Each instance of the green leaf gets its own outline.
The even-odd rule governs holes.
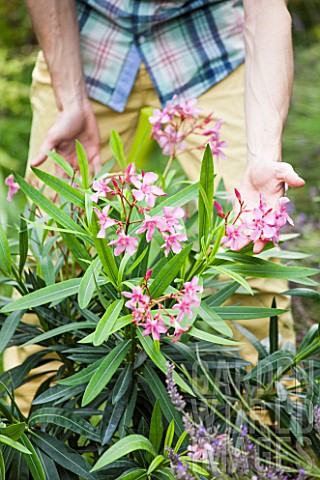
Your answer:
[[[193,326],[191,329],[186,332],[188,334],[195,337],[205,341],[213,343],[219,345],[235,346],[239,346],[239,343],[234,341],[230,340],[208,333],[205,331],[200,330],[197,328]]]
[[[236,292],[240,285],[236,282],[230,282],[232,283],[227,283],[225,287],[222,288],[217,292],[211,295],[204,300],[206,304],[207,304],[211,307],[215,306],[219,306],[221,305]]]
[[[199,225],[199,245],[201,245],[201,238],[207,239],[210,231],[212,229],[213,213],[214,184],[214,163],[211,149],[209,143],[206,148],[203,156],[200,175],[198,205]]]
[[[68,400],[73,397],[84,391],[85,387],[84,385],[70,386],[60,385],[56,385],[50,388],[38,396],[33,400],[32,405],[37,405],[47,403],[51,403],[58,400],[64,399]]]
[[[28,252],[28,246],[29,238],[28,234],[27,223],[23,216],[23,214],[20,214],[20,219],[19,240],[19,274],[21,275],[22,272],[27,258]]]
[[[320,300],[320,292],[318,292],[318,291],[306,288],[296,288],[298,289],[293,289],[283,292],[284,295],[297,296],[316,299],[316,300]]]
[[[5,466],[3,456],[0,448],[0,480],[5,480]]]
[[[184,429],[182,421],[180,415],[174,407],[166,389],[163,383],[160,379],[157,374],[151,366],[147,364],[145,364],[143,372],[143,377],[147,383],[148,388],[151,390],[155,398],[159,403],[161,407],[161,410],[166,419],[170,423],[173,419],[175,423],[175,428],[178,435],[182,434]]]
[[[229,276],[231,278],[241,285],[250,295],[253,295],[253,292],[248,282],[240,275],[239,274],[221,266],[216,266],[215,269],[216,270],[221,274]]]
[[[118,477],[117,478],[116,480],[145,480],[148,478],[146,469],[136,468],[138,469],[131,469],[125,472]]]
[[[76,142],[76,151],[79,167],[79,169],[82,181],[82,185],[84,189],[88,189],[90,188],[89,175],[89,168],[87,156],[83,146],[82,145],[77,139]]]
[[[162,372],[166,374],[168,370],[166,363],[166,359],[161,352],[156,350],[154,343],[149,336],[144,337],[139,329],[137,329],[137,335],[142,346],[145,351],[149,357],[154,363]],[[194,396],[192,389],[188,385],[176,371],[174,371],[173,374],[174,381],[177,383],[182,390],[188,393],[192,396]]]
[[[169,449],[171,448],[174,437],[175,429],[174,421],[172,420],[169,425],[167,429],[167,430],[164,443],[164,453],[167,454],[167,448]]]
[[[96,258],[87,269],[84,275],[81,280],[79,287],[78,296],[78,302],[81,309],[85,309],[89,304],[96,289],[97,282],[97,278],[100,271],[101,266],[101,262],[99,258]]]
[[[90,469],[90,465],[83,457],[59,440],[43,432],[37,431],[30,431],[34,442],[44,453],[54,460],[57,464],[79,476],[81,478],[85,480],[98,480],[96,475],[92,475],[89,471]]]
[[[73,220],[64,212],[59,208],[51,201],[44,196],[41,192],[33,187],[23,179],[20,175],[15,172],[14,175],[16,181],[20,186],[22,190],[30,200],[32,200],[38,207],[44,211],[50,216],[58,223],[68,230],[74,231],[75,233],[83,235],[87,235],[85,230],[80,226]]]
[[[110,135],[110,147],[122,170],[126,170],[127,162],[124,155],[124,151],[123,144],[121,140],[120,135],[115,130],[111,130]]]
[[[115,300],[108,308],[105,313],[100,320],[96,328],[93,342],[94,346],[100,346],[103,342],[107,341],[111,333],[113,327],[120,313],[124,303],[123,299]]]
[[[0,268],[2,268],[3,269],[5,273],[10,274],[11,270],[12,261],[8,239],[7,235],[1,224],[0,225]]]
[[[234,325],[245,338],[249,341],[251,345],[255,348],[259,355],[259,360],[263,359],[263,358],[267,357],[268,353],[266,349],[258,339],[249,331],[241,325],[236,322],[235,321]]]
[[[103,358],[100,358],[95,362],[82,370],[73,375],[62,380],[58,380],[57,384],[62,385],[75,386],[84,384],[89,383],[90,379],[91,379],[94,372],[96,372],[96,371],[103,360]]]
[[[116,431],[125,409],[127,407],[130,393],[128,390],[114,406],[110,401],[110,398],[104,411],[102,420],[100,424],[100,441],[103,446],[109,443]]]
[[[150,474],[158,469],[159,466],[165,461],[165,457],[162,455],[158,455],[158,456],[154,458],[154,459],[150,465],[147,473]]]
[[[32,168],[32,170],[35,174],[40,180],[51,188],[69,202],[77,206],[82,209],[85,209],[84,197],[83,193],[82,193],[77,189],[71,186],[65,181],[58,177],[49,174],[43,171],[36,168]]]
[[[53,408],[49,407],[39,409],[33,412],[29,420],[29,425],[34,426],[37,424],[53,424],[69,430],[99,443],[99,435],[96,427],[95,427],[90,423],[82,418],[79,414],[70,412],[69,410],[60,408]]]
[[[97,213],[93,213],[91,227],[94,243],[96,249],[101,262],[106,274],[113,284],[115,286],[117,286],[118,274],[118,269],[113,252],[113,250],[109,247],[106,239],[97,238],[98,233],[100,229],[98,224]]]
[[[108,383],[124,359],[128,352],[130,348],[131,341],[127,340],[119,344],[106,356],[101,364],[91,379],[85,391],[82,401],[82,406],[86,406],[99,395],[99,394]]]
[[[112,463],[130,453],[139,450],[143,450],[149,452],[151,455],[156,456],[156,453],[150,441],[141,435],[131,435],[119,440],[106,451],[100,458],[92,470],[95,471],[100,469]]]
[[[10,438],[4,435],[1,435],[0,433],[0,443],[7,445],[12,448],[22,453],[26,454],[31,455],[31,452],[25,447],[18,442],[13,440]]]
[[[31,442],[25,434],[23,434],[21,440],[21,441],[26,448],[31,452],[31,455],[24,455],[24,458],[28,466],[31,473],[33,479],[36,480],[47,480],[46,477],[41,461]]]
[[[75,295],[78,291],[82,278],[76,278],[74,279],[66,280],[35,291],[26,295],[25,296],[11,302],[1,309],[1,313],[21,310],[25,310],[37,307],[38,306],[53,302],[59,302],[72,295]],[[100,279],[98,283],[101,284],[105,283],[106,279]]]
[[[52,257],[48,255],[40,257],[40,264],[43,277],[44,281],[47,286],[53,285],[55,282],[55,272]]]
[[[280,315],[286,312],[287,310],[267,308],[261,307],[253,307],[231,306],[224,306],[220,307],[213,307],[216,312],[222,319],[234,321],[235,320],[247,320],[263,318],[267,318],[274,315]]]
[[[272,262],[267,262],[259,259],[259,263],[242,265],[235,265],[233,264],[224,266],[225,269],[243,275],[255,278],[278,278],[282,279],[297,278],[314,275],[320,272],[315,269],[300,267],[292,267],[285,265],[279,265]]]
[[[168,261],[164,267],[160,271],[153,280],[153,281],[149,288],[150,294],[153,298],[158,298],[178,275],[187,258],[192,247],[192,245],[188,245],[178,254]]]
[[[6,319],[4,322],[0,331],[0,355],[4,351],[13,336],[18,325],[25,312],[23,311],[15,311],[17,312],[12,312]]]
[[[23,433],[24,433],[26,425],[23,421],[19,423],[15,424],[7,426],[7,427],[2,429],[2,434],[10,438],[15,441],[19,440]]]
[[[200,305],[199,311],[199,315],[204,322],[212,328],[221,334],[231,337],[233,336],[233,332],[229,325],[225,323],[223,319],[217,314],[217,312],[203,301],[202,301]]]
[[[158,398],[156,402],[154,405],[150,423],[149,439],[153,445],[155,449],[156,452],[158,452],[161,444],[163,432],[163,427],[161,407],[159,399]]]
[[[116,404],[123,396],[126,393],[132,382],[132,366],[129,362],[123,370],[119,376],[115,385],[112,396],[112,404]]]
[[[96,325],[94,322],[85,321],[81,322],[73,322],[66,325],[60,326],[62,327],[57,327],[44,333],[39,335],[31,340],[20,346],[22,347],[26,347],[33,344],[38,343],[61,334],[72,331],[76,331],[82,329],[88,329],[92,328]]]
[[[70,164],[64,158],[58,154],[54,152],[45,152],[47,156],[55,162],[63,171],[79,185],[81,185],[81,181],[74,171]]]

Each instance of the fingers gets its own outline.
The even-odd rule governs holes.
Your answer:
[[[39,152],[35,158],[31,161],[30,166],[32,167],[36,167],[40,165],[48,158],[45,152],[53,150],[55,146],[53,142],[50,138],[47,137],[40,147]]]
[[[254,243],[253,249],[253,253],[256,254],[258,254],[262,252],[266,244],[264,241],[260,240],[258,240],[258,241]]]

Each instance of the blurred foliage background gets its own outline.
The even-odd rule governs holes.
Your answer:
[[[292,164],[307,181],[306,187],[299,191],[292,191],[289,195],[293,202],[295,224],[294,231],[301,234],[295,242],[294,248],[312,255],[305,263],[318,267],[320,263],[320,207],[320,188],[319,184],[320,174],[320,92],[319,82],[320,74],[320,0],[288,0],[293,22],[293,33],[295,53],[295,82],[291,108],[285,132],[283,158]],[[16,201],[9,204],[4,201],[6,194],[4,179],[12,168],[24,173],[27,156],[31,114],[28,97],[32,68],[37,50],[37,46],[23,0],[8,0],[0,3],[0,199],[1,203],[0,218],[4,223],[12,223],[23,207],[23,197],[18,193]],[[319,321],[318,313],[308,300],[296,298],[294,302],[294,311],[297,323],[302,328],[313,321]]]

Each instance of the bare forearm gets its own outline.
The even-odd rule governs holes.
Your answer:
[[[245,105],[248,149],[248,163],[277,161],[281,160],[281,148],[283,128],[287,118],[292,87],[293,71],[293,62],[291,32],[291,19],[284,0],[244,0],[246,15],[245,33],[246,61]]]
[[[48,66],[57,103],[59,110],[63,110],[71,104],[80,103],[87,99],[86,90],[82,67],[77,17],[74,0],[26,0],[26,2],[39,43],[44,53]]]

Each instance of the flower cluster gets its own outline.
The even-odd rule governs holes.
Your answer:
[[[183,227],[180,222],[184,215],[183,209],[179,207],[163,207],[163,215],[150,215],[150,210],[155,206],[155,202],[157,197],[166,195],[160,187],[154,184],[158,179],[158,175],[152,172],[142,172],[141,176],[136,173],[134,165],[130,164],[124,172],[120,174],[115,174],[108,178],[94,181],[92,185],[94,192],[90,198],[97,204],[100,198],[105,198],[109,195],[114,197],[118,196],[122,205],[124,217],[124,221],[110,218],[110,205],[106,205],[101,211],[98,207],[93,208],[97,215],[100,226],[100,230],[98,234],[98,238],[106,238],[106,229],[112,226],[116,226],[116,231],[117,239],[109,242],[109,246],[115,246],[114,254],[117,256],[124,252],[132,256],[137,251],[138,241],[138,236],[146,231],[146,238],[147,242],[151,241],[156,231],[160,233],[164,241],[162,247],[166,256],[169,254],[170,250],[177,255],[182,249],[181,242],[187,241],[187,235],[181,231]],[[132,214],[135,209],[145,217],[131,222]],[[134,236],[129,233],[129,228],[134,223],[141,223],[140,227],[134,230]]]
[[[188,325],[184,327],[181,324],[184,318],[192,319],[194,315],[193,308],[199,306],[200,302],[199,297],[204,288],[198,284],[199,279],[195,277],[189,282],[185,282],[183,287],[180,291],[173,293],[154,299],[151,296],[148,285],[152,274],[150,269],[146,274],[143,281],[142,286],[134,286],[131,292],[124,291],[122,294],[129,299],[125,304],[132,312],[132,318],[135,323],[143,328],[143,336],[152,335],[153,340],[160,340],[161,333],[167,333],[171,326],[174,328],[174,333],[168,335],[174,342],[179,340],[182,334],[189,330],[190,326]],[[164,304],[168,300],[175,300],[172,310],[177,311],[177,316],[167,310]],[[164,325],[168,318],[168,326]]]
[[[196,107],[197,100],[193,99],[189,100],[179,99],[175,95],[172,100],[166,103],[166,106],[161,110],[155,109],[153,115],[148,119],[152,125],[151,136],[156,140],[162,149],[163,154],[171,157],[175,157],[184,151],[194,149],[203,150],[206,144],[209,144],[212,152],[217,158],[224,158],[225,156],[223,149],[227,146],[226,142],[220,139],[220,131],[222,123],[220,119],[216,121],[214,125],[210,126],[213,121],[213,115],[209,114],[203,119],[199,118],[202,112],[201,108]],[[203,138],[202,143],[195,147],[187,147],[186,139],[191,133]]]
[[[267,206],[261,193],[259,205],[251,210],[247,209],[244,202],[241,197],[240,193],[235,188],[235,194],[239,204],[238,213],[231,224],[228,223],[230,212],[226,214],[221,206],[218,202],[214,202],[218,216],[225,219],[225,235],[220,243],[235,251],[239,250],[251,242],[255,243],[259,241],[267,242],[271,241],[277,246],[280,236],[280,228],[284,227],[288,221],[292,225],[294,224],[287,211],[286,206],[289,200],[286,196],[279,199],[279,208],[275,210]],[[245,220],[241,218],[245,212]]]

